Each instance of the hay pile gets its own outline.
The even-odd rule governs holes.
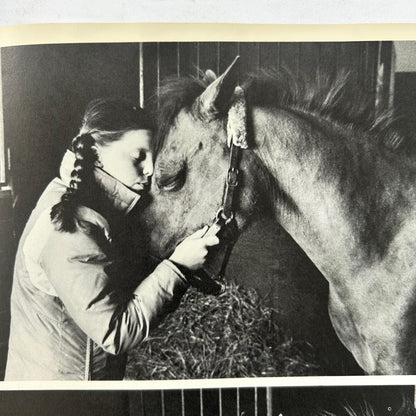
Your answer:
[[[265,301],[253,289],[245,290],[230,282],[223,293],[217,296],[208,296],[191,289],[186,294],[178,310],[168,316],[162,324],[151,333],[151,337],[144,341],[140,347],[130,353],[126,374],[126,379],[177,379],[274,376],[317,375],[319,371],[312,348],[305,343],[295,342],[281,331],[273,321],[274,310],[265,305]]]

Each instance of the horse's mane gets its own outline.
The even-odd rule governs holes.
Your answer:
[[[258,75],[250,75],[244,84],[244,88],[250,105],[265,106],[299,111],[327,119],[349,129],[358,129],[376,136],[383,144],[392,149],[398,148],[405,138],[397,131],[398,118],[394,117],[392,109],[380,111],[376,110],[374,95],[370,94],[353,84],[353,79],[348,72],[343,71],[333,76],[317,72],[314,77],[301,76],[296,78],[287,70],[279,71],[263,71]]]
[[[391,149],[397,149],[405,138],[396,130],[397,118],[393,116],[392,110],[376,111],[374,96],[364,92],[353,85],[351,76],[346,71],[332,77],[318,72],[314,78],[300,77],[294,77],[287,69],[279,71],[263,71],[259,74],[249,75],[243,84],[249,106],[259,106],[293,110],[328,120],[347,129],[358,129],[378,139],[386,146]],[[174,123],[176,117],[181,109],[189,109],[196,98],[203,92],[207,85],[203,80],[191,77],[166,79],[158,89],[156,117],[158,129],[157,134],[157,143],[161,144],[169,129]]]

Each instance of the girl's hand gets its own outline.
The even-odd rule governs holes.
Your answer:
[[[193,271],[200,269],[204,265],[208,251],[208,247],[214,246],[219,243],[219,238],[216,236],[211,236],[203,237],[208,227],[206,226],[189,236],[178,245],[169,259],[173,262],[181,266],[183,266]]]

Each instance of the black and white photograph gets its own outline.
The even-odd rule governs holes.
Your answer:
[[[416,413],[413,406],[414,386],[399,385],[393,386],[337,386],[315,387],[258,387],[143,390],[104,390],[94,391],[82,390],[0,391],[0,413],[10,416],[21,416],[25,415],[38,416],[71,416],[75,414],[82,416],[159,416],[167,415],[210,416],[260,415],[265,416],[414,416]]]
[[[416,273],[415,269],[416,199],[416,41],[287,42],[144,42],[40,44],[1,47],[0,158],[0,378],[6,382],[83,381],[204,380],[318,376],[416,375]],[[413,415],[414,386],[390,386],[270,387],[223,389],[92,392],[122,406],[121,415],[313,415],[338,416]],[[2,391],[0,403],[18,402],[27,394],[47,403],[56,392]],[[68,392],[73,401],[82,391]]]

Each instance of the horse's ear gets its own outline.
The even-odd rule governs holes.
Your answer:
[[[217,78],[217,76],[212,70],[208,69],[205,73],[202,79],[202,82],[206,85],[208,85],[215,81]]]
[[[197,99],[196,103],[198,111],[203,115],[211,118],[220,113],[226,113],[231,104],[231,98],[238,81],[238,67],[237,63],[239,59],[238,55],[231,65],[226,70],[223,74],[214,80]]]

